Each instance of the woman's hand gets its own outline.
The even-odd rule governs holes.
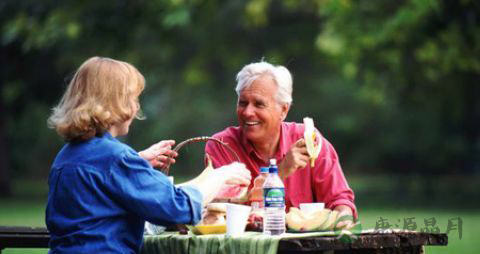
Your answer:
[[[305,168],[309,161],[309,157],[306,146],[305,140],[303,138],[295,142],[287,153],[285,157],[279,164],[279,172],[282,179],[284,179],[295,172],[298,169]]]
[[[144,150],[139,152],[139,155],[150,163],[154,167],[162,167],[167,164],[174,164],[175,160],[174,158],[178,156],[177,152],[171,150],[172,146],[175,144],[175,140],[164,140],[155,144]]]
[[[204,198],[203,203],[205,205],[212,201],[219,192],[223,186],[227,184],[234,185],[244,185],[249,186],[251,179],[251,174],[250,172],[243,163],[234,162],[234,163],[220,167],[221,168],[214,169],[211,165],[209,158],[207,156],[207,160],[209,165],[203,170],[201,174],[192,180],[185,183],[178,185],[183,186],[188,185],[196,187],[202,193]]]
[[[215,170],[214,171],[215,174],[218,174],[218,178],[225,184],[236,185],[244,185],[248,186],[250,184],[251,178],[251,174],[250,172],[243,163],[235,162],[234,163],[220,167]]]
[[[236,162],[214,169],[211,163],[211,161],[207,154],[208,165],[196,179],[197,182],[204,183],[211,186],[214,189],[218,187],[218,191],[224,184],[233,185],[244,185],[249,186],[251,179],[251,174],[250,172],[243,163]]]

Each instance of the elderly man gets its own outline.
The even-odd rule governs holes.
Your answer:
[[[324,202],[327,208],[338,210],[340,216],[347,215],[357,216],[353,192],[348,185],[341,168],[337,154],[333,146],[323,137],[319,135],[322,140],[322,148],[313,168],[311,167],[303,134],[305,128],[303,124],[292,122],[284,122],[292,102],[292,78],[290,73],[284,66],[274,66],[266,62],[259,62],[246,65],[237,75],[236,91],[238,98],[236,111],[239,126],[227,128],[213,136],[227,143],[239,155],[241,162],[245,163],[252,174],[252,187],[254,178],[259,175],[259,167],[268,166],[270,158],[275,158],[278,162],[280,176],[284,182],[286,195],[285,200],[288,210],[291,206],[298,207],[300,203],[319,202]],[[206,153],[211,157],[214,167],[225,165],[235,160],[233,156],[227,149],[213,142],[208,142],[206,146]]]

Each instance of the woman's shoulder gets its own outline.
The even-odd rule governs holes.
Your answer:
[[[106,168],[110,169],[110,172],[120,172],[126,169],[131,170],[139,169],[143,170],[151,167],[149,163],[141,157],[139,156],[138,152],[128,145],[114,138],[99,138],[97,143],[92,151],[93,153],[90,158],[90,161],[97,165],[101,165]]]
[[[95,137],[85,141],[71,142],[67,143],[59,153],[55,161],[55,164],[64,163],[70,163],[78,164],[82,163],[89,164],[96,164],[99,162],[112,163],[127,154],[132,154],[136,153],[131,147],[106,134],[100,137]]]
[[[107,155],[117,156],[128,152],[129,153],[135,152],[133,148],[113,137],[109,134],[107,133],[102,136],[93,138],[89,144],[88,145],[92,148],[89,148],[99,153],[101,153]]]

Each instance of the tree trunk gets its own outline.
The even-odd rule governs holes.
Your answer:
[[[463,87],[464,97],[463,104],[464,102],[464,113],[462,126],[465,142],[467,146],[466,154],[464,159],[463,172],[466,172],[470,174],[474,174],[480,172],[480,152],[478,144],[480,140],[480,100],[477,98],[480,93],[480,87],[477,83],[480,77],[478,74],[467,75],[466,82]]]
[[[11,190],[9,172],[9,156],[7,136],[6,131],[7,111],[4,103],[4,99],[3,94],[0,98],[0,197],[7,197],[11,196]],[[4,71],[0,71],[0,91],[4,90],[3,89],[5,75]],[[3,49],[0,48],[0,66],[5,66],[5,54],[2,53]]]

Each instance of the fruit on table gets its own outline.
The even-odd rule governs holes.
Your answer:
[[[214,199],[219,200],[224,200],[239,201],[246,200],[247,198],[248,186],[238,185],[224,185]]]
[[[286,216],[286,220],[288,228],[292,230],[300,232],[305,231],[328,230],[332,230],[339,212],[328,209],[317,210],[312,212],[305,212],[295,207],[291,207],[289,212]]]
[[[216,202],[229,202],[236,203],[243,202],[247,200],[248,186],[246,185],[234,185],[224,184],[226,185],[222,186],[220,190],[213,200]],[[205,170],[214,170],[210,156],[206,153],[207,162],[207,166]]]
[[[226,203],[209,203],[203,211],[202,217],[201,224],[206,225],[222,225],[226,224]]]
[[[259,209],[255,210],[253,210],[250,214],[248,218],[246,229],[248,231],[253,231],[262,232],[263,230],[263,223],[264,211]]]
[[[314,123],[312,118],[306,117],[303,120],[305,127],[304,133],[304,137],[307,149],[310,159],[310,166],[314,168],[315,162],[321,150],[322,144],[322,140],[320,136],[318,138],[318,144],[315,144],[315,140],[317,135],[315,131]]]

